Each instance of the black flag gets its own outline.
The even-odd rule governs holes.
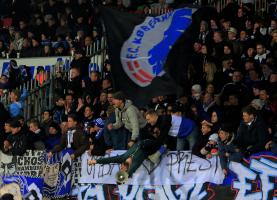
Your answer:
[[[114,79],[115,88],[118,90],[122,90],[126,95],[138,105],[143,105],[148,102],[151,98],[160,95],[176,94],[181,91],[181,89],[173,78],[164,69],[167,57],[172,47],[177,40],[189,26],[191,22],[192,10],[191,8],[178,9],[160,16],[154,17],[145,17],[145,16],[122,12],[109,8],[101,8],[101,14],[103,18],[107,34],[109,51],[112,64],[112,71]]]

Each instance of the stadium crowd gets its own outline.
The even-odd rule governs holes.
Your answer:
[[[74,159],[87,150],[93,155],[103,155],[113,150],[125,150],[139,143],[147,155],[154,154],[164,143],[169,150],[192,150],[193,154],[207,159],[219,154],[224,174],[228,171],[228,161],[240,162],[243,157],[248,157],[252,154],[267,150],[277,153],[277,70],[276,66],[277,50],[277,19],[275,10],[260,16],[253,10],[254,6],[250,3],[239,5],[231,0],[218,16],[208,21],[202,20],[199,25],[199,31],[191,48],[192,61],[187,68],[185,85],[190,89],[181,96],[160,96],[153,98],[151,102],[143,107],[137,108],[122,92],[114,91],[112,83],[112,63],[107,59],[102,73],[95,71],[88,73],[89,55],[87,46],[100,39],[102,34],[102,28],[95,5],[102,2],[93,4],[85,0],[72,1],[68,0],[61,1],[51,0],[45,3],[30,5],[26,11],[17,5],[7,10],[7,15],[12,18],[12,24],[8,27],[2,27],[0,35],[0,56],[7,58],[16,58],[18,53],[23,57],[57,56],[68,55],[74,50],[74,58],[71,64],[69,80],[58,73],[55,80],[57,98],[54,107],[42,112],[42,120],[32,119],[27,122],[22,116],[24,100],[28,92],[16,89],[25,79],[26,73],[12,59],[6,73],[2,74],[0,82],[0,97],[4,89],[10,89],[10,104],[6,108],[0,103],[0,143],[2,152],[14,155],[22,155],[27,149],[40,150],[47,149],[49,157],[65,148],[72,148],[76,151],[70,156]],[[124,1],[119,0],[115,3],[106,0],[105,4],[121,10],[144,13],[149,8],[170,8],[171,5],[162,0],[157,3],[143,4],[136,10]]]

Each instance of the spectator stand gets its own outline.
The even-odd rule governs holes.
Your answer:
[[[47,109],[51,109],[54,104],[56,97],[54,92],[55,86],[55,81],[57,77],[58,73],[61,73],[62,77],[70,79],[70,63],[72,60],[74,55],[73,51],[71,56],[57,57],[52,57],[48,58],[44,57],[38,58],[23,58],[15,59],[19,66],[23,66],[27,69],[29,76],[28,80],[21,84],[18,89],[23,90],[21,89],[26,88],[29,93],[25,101],[24,108],[24,115],[25,119],[28,119],[36,117],[39,119],[41,118],[41,111]],[[103,36],[98,42],[93,44],[91,50],[87,56],[90,57],[89,72],[94,71],[102,72],[102,69],[107,56],[106,40]],[[10,104],[9,97],[9,90],[5,90],[4,94],[1,98],[1,102],[6,106]],[[10,60],[6,59],[0,61],[0,69],[1,75],[9,65]],[[39,69],[42,69],[44,75],[44,81],[38,80]]]

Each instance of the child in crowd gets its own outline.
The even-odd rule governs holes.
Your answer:
[[[209,136],[209,140],[206,145],[206,146],[201,149],[200,153],[208,159],[212,158],[212,156],[218,155],[218,134],[214,133],[213,134]]]
[[[228,163],[231,161],[240,162],[242,158],[242,152],[233,144],[234,136],[232,129],[232,126],[228,124],[223,124],[220,129],[219,132],[219,145],[218,143],[219,149],[219,153],[221,166],[225,175],[227,175],[228,171]]]
[[[202,133],[199,137],[197,141],[194,145],[192,149],[192,154],[196,155],[200,157],[205,158],[205,155],[201,154],[201,149],[205,147],[209,140],[209,138],[212,133],[211,131],[212,125],[211,123],[207,123],[203,122],[205,123],[201,123],[201,133]]]

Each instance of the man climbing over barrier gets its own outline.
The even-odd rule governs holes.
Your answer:
[[[157,152],[157,155],[161,155],[166,151],[166,147],[165,143],[168,135],[168,132],[171,126],[171,121],[170,117],[166,116],[160,116],[153,110],[149,110],[146,114],[146,119],[148,123],[140,133],[139,138],[140,138],[138,142],[134,144],[131,148],[121,155],[112,157],[89,160],[88,163],[89,165],[100,164],[117,163],[121,163],[119,172],[126,173],[128,174],[128,177],[132,177],[133,173],[137,170],[144,160],[150,156],[151,156]],[[124,183],[122,182],[118,181],[118,183]]]

